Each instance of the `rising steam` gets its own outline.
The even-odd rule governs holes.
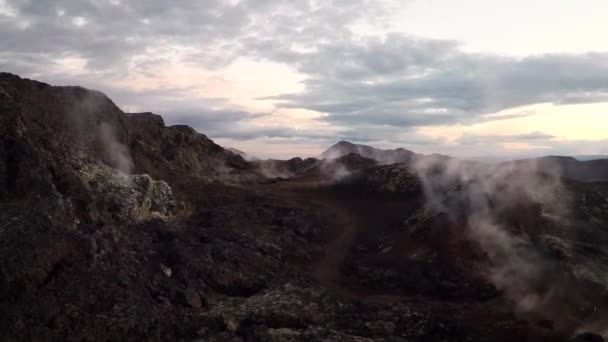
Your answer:
[[[547,274],[550,270],[550,263],[540,255],[529,236],[536,227],[526,227],[526,217],[542,217],[546,219],[565,216],[565,193],[558,168],[539,170],[536,162],[532,161],[492,166],[478,163],[464,162],[440,156],[420,157],[412,164],[421,181],[429,211],[446,214],[454,225],[466,226],[469,239],[477,244],[489,261],[488,278],[514,303],[517,310],[521,312],[528,312],[540,309],[552,294],[552,290],[547,288]],[[515,221],[514,216],[524,217]]]
[[[104,121],[99,127],[99,137],[104,149],[104,156],[109,165],[119,171],[122,176],[126,177],[131,174],[134,166],[128,147],[120,142],[117,137],[114,127]]]

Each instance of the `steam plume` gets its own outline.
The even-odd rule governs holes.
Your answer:
[[[111,166],[119,171],[121,175],[126,176],[130,175],[133,169],[133,162],[128,147],[123,144],[118,140],[113,126],[105,122],[102,122],[99,128],[99,136],[104,148],[104,156],[109,164]]]
[[[421,181],[428,208],[432,212],[446,214],[455,225],[464,225],[468,228],[466,233],[471,241],[475,242],[488,258],[489,264],[488,277],[515,305],[518,311],[527,312],[539,309],[552,291],[541,288],[548,282],[545,277],[550,269],[549,265],[537,251],[529,237],[534,227],[525,226],[525,217],[561,217],[565,215],[564,204],[565,197],[558,167],[542,174],[534,161],[492,166],[478,163],[464,162],[441,156],[420,157],[412,164]],[[523,217],[523,221],[511,224],[506,223],[514,214]]]

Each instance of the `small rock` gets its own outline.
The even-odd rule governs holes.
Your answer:
[[[187,303],[193,308],[198,309],[202,307],[202,302],[200,296],[197,291],[191,288],[189,288],[184,292],[184,296]]]
[[[240,325],[240,321],[237,317],[230,315],[226,315],[223,317],[223,321],[227,331],[232,332],[234,332],[233,333],[237,331]]]
[[[393,248],[392,246],[388,246],[388,247],[383,248],[380,253],[381,254],[385,254],[391,251]]]
[[[168,267],[162,264],[160,264],[160,268],[164,275],[168,277],[171,277],[172,275],[172,270]]]

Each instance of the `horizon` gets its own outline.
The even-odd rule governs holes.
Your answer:
[[[462,158],[518,159],[552,155],[577,156],[608,156],[608,46],[603,38],[608,32],[608,23],[604,19],[608,4],[603,1],[565,1],[559,4],[542,0],[533,3],[516,0],[507,4],[470,0],[455,4],[446,0],[432,2],[377,0],[284,3],[280,1],[188,1],[164,7],[160,2],[95,1],[60,1],[40,2],[0,0],[0,70],[56,85],[77,85],[104,92],[125,112],[152,112],[162,115],[167,124],[188,124],[224,147],[232,147],[262,158],[316,157],[335,142],[345,140],[384,149],[404,148],[423,154],[437,153]]]

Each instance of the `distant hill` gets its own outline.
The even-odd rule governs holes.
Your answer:
[[[512,163],[519,164],[534,162],[539,171],[552,173],[557,172],[563,177],[573,180],[586,182],[597,181],[608,181],[608,159],[596,159],[602,156],[579,156],[575,157],[565,156],[548,156],[544,157],[523,159],[512,161],[505,161],[498,163],[501,165],[507,165]],[[426,156],[401,148],[389,150],[385,150],[366,145],[356,144],[345,141],[340,141],[326,150],[321,154],[321,158],[328,159],[337,159],[350,154],[357,154],[362,157],[372,159],[381,164],[407,163],[429,157],[438,158],[451,159],[452,157],[446,156],[434,155]]]
[[[602,159],[608,159],[608,155],[574,155],[573,157],[580,161],[588,161]]]
[[[325,159],[335,159],[352,153],[357,154],[363,157],[375,160],[381,164],[388,164],[408,162],[416,155],[414,152],[401,148],[390,150],[384,150],[365,145],[355,144],[345,141],[341,141],[332,146],[322,153],[321,157]]]
[[[608,181],[608,159],[598,159],[582,161],[573,157],[563,156],[548,156],[535,159],[521,160],[514,162],[517,163],[528,162],[532,160],[537,161],[537,166],[539,170],[547,172],[559,172],[562,177],[574,180],[587,182],[598,181]]]

